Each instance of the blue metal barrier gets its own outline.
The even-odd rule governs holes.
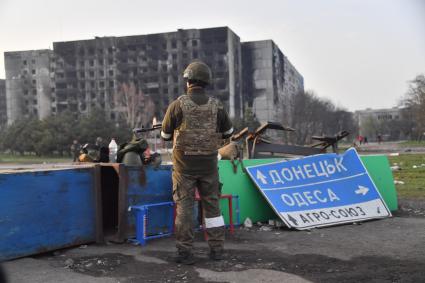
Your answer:
[[[0,261],[87,243],[96,242],[96,194],[94,177],[94,167],[86,168],[56,170],[20,171],[0,174]]]

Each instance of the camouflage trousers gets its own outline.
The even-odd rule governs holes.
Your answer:
[[[211,250],[222,250],[224,243],[224,220],[221,214],[219,206],[220,185],[217,171],[211,174],[205,175],[191,175],[179,173],[173,171],[173,198],[177,208],[176,213],[175,228],[176,246],[179,251],[191,251],[193,245],[194,237],[193,226],[194,228],[194,215],[195,189],[197,188],[201,199],[202,209],[202,213],[204,220],[204,224],[208,237],[208,243]]]

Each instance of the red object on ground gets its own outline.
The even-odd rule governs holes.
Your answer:
[[[228,200],[229,216],[229,225],[230,229],[229,230],[231,234],[234,234],[233,214],[233,208],[232,195],[230,194],[222,194],[220,197],[220,199],[226,199]],[[200,201],[201,199],[198,191],[196,188],[195,193],[195,201]],[[208,238],[204,224],[203,222],[202,224],[204,232],[204,237],[206,241]],[[176,211],[177,205],[175,205],[174,208],[174,227],[175,225]],[[201,217],[202,215],[202,210],[201,212]]]

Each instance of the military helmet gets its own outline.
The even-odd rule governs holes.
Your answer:
[[[128,166],[143,166],[142,161],[139,154],[136,152],[128,151],[130,152],[125,153],[123,158],[122,163],[123,163]]]
[[[186,68],[183,73],[183,77],[189,80],[195,80],[203,82],[209,84],[211,81],[212,74],[210,69],[208,65],[207,65],[201,61],[196,61],[191,63],[190,63]]]

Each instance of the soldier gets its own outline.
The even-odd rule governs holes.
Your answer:
[[[73,162],[74,162],[78,161],[78,158],[80,154],[81,146],[78,141],[79,140],[73,140],[73,142],[71,146],[70,145],[70,150],[73,157]]]
[[[163,120],[161,136],[164,140],[173,140],[173,198],[177,207],[177,213],[175,223],[175,228],[177,255],[175,259],[176,263],[191,264],[195,263],[192,250],[194,236],[193,231],[193,213],[195,193],[196,187],[200,195],[210,251],[210,258],[214,260],[221,260],[223,256],[224,234],[224,221],[219,208],[219,201],[220,187],[217,163],[217,149],[221,139],[230,137],[233,132],[233,128],[228,115],[219,101],[206,95],[205,88],[211,81],[211,70],[204,62],[196,61],[187,66],[182,76],[187,80],[187,94],[181,96],[170,104]]]
[[[110,161],[109,158],[109,148],[106,146],[101,137],[97,137],[96,139],[95,146],[99,153],[99,157],[97,161],[95,162],[102,162],[106,163]]]

